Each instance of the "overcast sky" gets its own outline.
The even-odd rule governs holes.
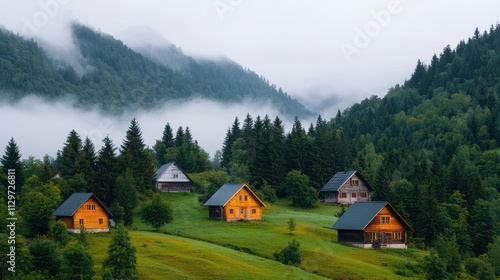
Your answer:
[[[347,1],[333,0],[306,1],[290,0],[234,0],[100,1],[50,0],[28,1],[11,1],[1,0],[0,23],[9,29],[26,36],[31,36],[70,48],[71,41],[64,23],[74,19],[130,43],[134,40],[160,42],[165,39],[179,47],[187,54],[197,56],[225,56],[265,77],[270,81],[328,119],[334,116],[337,111],[374,94],[382,97],[390,87],[403,82],[412,74],[418,58],[427,63],[435,52],[439,54],[447,44],[453,48],[462,40],[471,36],[477,26],[481,32],[500,21],[500,1],[490,1],[368,0]],[[220,138],[205,147],[211,154],[222,145]],[[225,131],[234,118],[234,114],[220,124],[221,129]],[[179,121],[179,125],[189,125],[196,139],[196,132],[193,123]],[[147,30],[140,35],[130,36],[132,30]],[[58,138],[60,148],[69,129]],[[1,135],[0,146],[7,141],[6,132]],[[149,142],[161,137],[156,135],[150,137]],[[98,128],[98,120],[90,126]]]

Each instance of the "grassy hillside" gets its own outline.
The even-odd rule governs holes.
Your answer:
[[[273,261],[209,243],[165,234],[139,231],[128,231],[132,242],[137,250],[137,266],[140,279],[156,279],[160,280],[167,279],[279,279],[283,277],[289,279],[325,279],[294,267],[283,265]],[[97,265],[97,276],[102,273],[101,263],[106,256],[106,251],[111,238],[109,234],[90,235],[91,250]]]
[[[196,194],[163,194],[163,198],[171,202],[174,209],[174,221],[162,228],[160,232],[208,242],[213,244],[202,243],[171,237],[156,233],[131,232],[131,236],[139,251],[148,251],[151,245],[158,246],[156,236],[165,247],[177,245],[168,251],[177,252],[176,263],[165,269],[175,271],[180,277],[185,274],[189,276],[191,268],[205,275],[212,275],[214,267],[208,265],[206,272],[200,264],[200,255],[212,260],[235,259],[225,253],[249,257],[255,254],[255,259],[281,270],[282,265],[276,262],[262,259],[261,257],[273,260],[273,253],[282,249],[293,239],[300,241],[303,260],[300,268],[308,272],[331,278],[344,279],[395,279],[422,278],[418,263],[426,253],[416,250],[366,250],[343,245],[337,242],[337,232],[329,229],[336,219],[333,215],[340,208],[322,205],[316,209],[298,210],[287,206],[288,201],[281,201],[273,205],[267,205],[264,211],[264,220],[256,222],[235,222],[231,223],[209,220],[207,209],[198,203]],[[246,273],[245,277],[254,274],[252,266],[241,267],[235,262],[226,260],[224,265],[230,267],[234,266]],[[160,255],[150,260],[139,257],[139,272],[152,271],[144,266],[161,258]],[[297,227],[293,235],[289,234],[286,223],[290,217],[297,221]],[[142,231],[152,229],[138,219],[134,220],[134,229]],[[140,239],[151,240],[147,242],[139,241]],[[142,243],[149,245],[142,249]],[[171,259],[165,255],[164,259]]]

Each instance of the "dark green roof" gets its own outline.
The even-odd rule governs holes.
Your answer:
[[[92,196],[98,201],[106,212],[111,216],[112,216],[108,210],[96,196],[92,193],[73,193],[70,197],[59,206],[52,214],[53,216],[62,217],[69,217],[73,216],[76,211]]]
[[[385,201],[371,201],[369,202],[356,202],[352,205],[349,208],[337,221],[332,227],[333,229],[348,230],[364,230],[377,214],[387,205],[390,207],[399,218],[404,225],[408,228],[406,229],[413,230],[392,206],[389,202]]]
[[[204,205],[205,206],[223,206],[242,188],[246,186],[255,196],[262,204],[264,207],[265,205],[246,184],[225,184],[217,190]]]

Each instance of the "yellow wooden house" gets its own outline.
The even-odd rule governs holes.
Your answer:
[[[254,193],[248,185],[244,184],[225,184],[217,190],[204,205],[209,207],[209,218],[229,221],[246,220],[262,220],[262,207],[266,207],[261,199]]]
[[[85,231],[92,232],[108,232],[109,230],[108,224],[109,220],[112,215],[99,199],[92,193],[73,193],[70,197],[59,206],[51,215],[56,216],[56,220],[60,220],[64,222],[68,231],[78,233],[83,224]]]

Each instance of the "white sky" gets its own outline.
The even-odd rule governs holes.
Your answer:
[[[270,81],[328,119],[352,104],[372,95],[384,95],[390,87],[410,77],[418,59],[428,63],[434,52],[439,54],[448,43],[453,48],[463,39],[470,37],[477,26],[481,32],[500,21],[500,1],[486,0],[469,1],[389,0],[359,0],[355,1],[325,0],[310,1],[288,0],[267,1],[263,0],[181,0],[109,1],[43,0],[27,2],[0,0],[0,24],[9,29],[24,35],[32,35],[55,44],[70,48],[69,35],[63,24],[73,19],[128,42],[127,30],[138,27],[151,29],[182,49],[187,54],[199,56],[225,56],[265,77]],[[221,147],[222,139],[204,140],[201,132],[197,139],[194,121],[179,121],[179,125],[189,125],[195,137],[210,154]],[[235,118],[234,114],[216,121],[223,135]],[[8,130],[0,135],[0,148],[15,133]],[[70,129],[57,136],[59,150]],[[152,136],[148,145],[161,137],[161,131]],[[29,154],[40,156],[39,152],[22,147]],[[53,148],[45,153],[56,155]],[[117,138],[114,144],[121,145],[121,139]],[[244,117],[247,112],[242,111],[238,115]],[[168,119],[158,124],[162,128]],[[145,40],[143,35],[136,40]],[[91,124],[95,129],[99,124]],[[15,137],[18,143],[23,141]]]

